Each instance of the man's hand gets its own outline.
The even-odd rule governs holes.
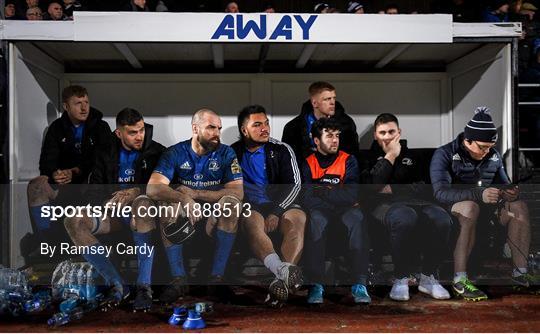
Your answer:
[[[390,184],[386,184],[384,188],[379,191],[379,193],[384,194],[393,194],[392,189]]]
[[[497,203],[499,199],[499,189],[491,187],[485,189],[482,194],[482,199],[484,203],[491,204]]]
[[[58,184],[67,184],[71,182],[73,174],[71,169],[61,170],[60,169],[52,173],[53,180]]]
[[[197,191],[186,186],[182,185],[176,188],[176,190],[180,192],[194,200],[198,199],[197,198]]]
[[[135,187],[135,188],[126,189],[114,192],[113,196],[109,202],[114,203],[120,204],[124,206],[129,205],[136,197],[140,195],[140,189]]]
[[[279,217],[273,214],[271,214],[265,218],[265,232],[268,233],[272,232],[277,229],[279,221]]]
[[[383,145],[382,150],[386,153],[385,158],[388,160],[393,164],[395,160],[399,155],[401,153],[400,134],[398,134],[394,139],[387,144],[386,145],[383,141]]]
[[[519,190],[518,186],[514,186],[513,188],[503,189],[501,189],[499,194],[504,200],[508,202],[512,202],[517,200],[519,196]]]

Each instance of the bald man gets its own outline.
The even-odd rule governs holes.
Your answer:
[[[229,146],[219,143],[222,126],[220,117],[211,109],[200,109],[194,113],[191,124],[192,128],[192,138],[170,147],[162,156],[149,181],[146,194],[151,198],[175,206],[180,205],[179,213],[187,218],[196,229],[202,231],[210,239],[215,239],[215,249],[212,269],[209,280],[210,285],[222,284],[226,265],[236,236],[238,220],[241,211],[243,195],[242,172],[235,153]],[[183,262],[183,244],[174,244],[164,236],[163,239],[173,280],[160,296],[160,300],[165,303],[173,303],[186,293],[187,277]],[[176,218],[162,216],[160,220],[162,229]]]

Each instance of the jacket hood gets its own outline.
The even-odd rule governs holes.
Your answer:
[[[300,116],[303,117],[310,113],[313,113],[313,107],[311,103],[311,100],[307,100],[302,106],[302,110]],[[336,101],[335,109],[335,113],[334,117],[343,115],[345,112],[344,108],[340,102]]]

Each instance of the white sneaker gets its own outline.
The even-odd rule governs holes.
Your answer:
[[[392,300],[399,301],[407,301],[410,299],[409,292],[409,277],[405,277],[401,279],[396,279],[394,282],[389,296]]]
[[[420,281],[418,289],[421,292],[429,295],[435,299],[449,299],[450,295],[448,291],[442,286],[440,284],[437,279],[435,279],[433,275],[427,276],[421,273],[420,277]]]

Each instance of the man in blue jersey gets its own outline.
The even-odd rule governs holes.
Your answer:
[[[118,206],[131,206],[133,215],[127,214],[115,214],[110,211],[101,217],[92,217],[87,212],[80,217],[72,217],[64,219],[64,224],[69,235],[76,246],[87,246],[93,249],[98,249],[102,246],[96,236],[107,234],[130,227],[135,245],[146,249],[152,245],[151,235],[155,227],[154,219],[137,215],[144,210],[137,209],[142,206],[148,207],[153,204],[144,194],[144,188],[165,147],[152,139],[153,126],[144,122],[143,116],[136,110],[129,108],[125,108],[116,115],[116,128],[112,140],[114,144],[106,148],[97,151],[94,166],[89,177],[90,185],[84,196],[92,205],[101,205],[106,202],[105,207]],[[93,265],[103,277],[112,286],[111,295],[117,303],[128,296],[128,291],[122,278],[114,267],[106,254],[91,253],[83,254],[86,260]],[[151,275],[154,252],[137,252],[139,270],[137,281],[137,293],[134,304],[134,310],[145,310],[151,307],[152,298],[150,286],[151,282]]]
[[[301,178],[295,155],[290,146],[270,137],[270,125],[264,108],[259,105],[252,105],[244,108],[238,116],[238,126],[241,139],[232,145],[238,157],[244,178],[246,200],[251,204],[251,215],[243,219],[242,226],[247,235],[250,246],[255,254],[276,277],[270,285],[267,301],[271,306],[279,306],[287,300],[289,293],[298,289],[301,285],[303,280],[300,268],[296,265],[300,259],[303,247],[306,216],[296,201],[301,185]],[[278,230],[284,238],[280,249],[281,257],[276,252],[268,233]]]
[[[169,147],[160,160],[151,177],[146,191],[150,198],[180,206],[180,214],[186,217],[195,228],[205,229],[208,236],[215,238],[216,246],[209,284],[222,284],[226,265],[236,236],[239,210],[233,209],[239,207],[243,198],[243,185],[241,168],[234,152],[229,146],[220,143],[221,119],[215,112],[209,109],[200,109],[192,116],[192,138]],[[173,244],[167,237],[163,238],[173,280],[160,297],[161,302],[172,303],[185,294],[187,279],[182,256],[183,244]],[[199,205],[211,203],[213,213],[216,202],[221,213],[217,219],[208,215]],[[159,217],[162,228],[171,221],[171,217]]]

